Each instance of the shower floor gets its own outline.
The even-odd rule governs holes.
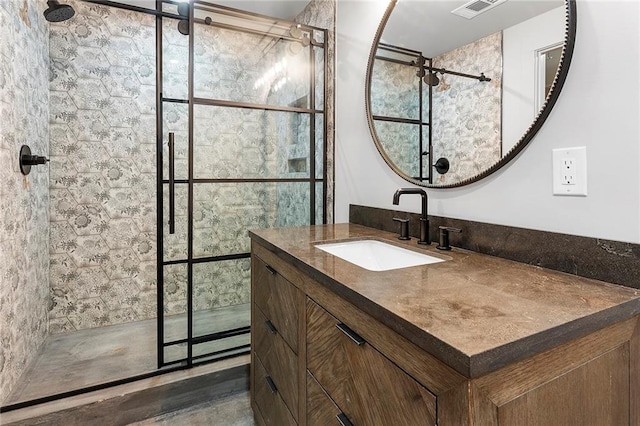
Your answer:
[[[1,405],[9,405],[142,374],[157,370],[157,350],[156,319],[141,321],[84,330],[48,336],[37,357],[16,384],[13,391]],[[250,322],[250,304],[243,304],[194,313],[194,335],[207,334],[247,326]],[[185,315],[176,315],[165,319],[165,331],[170,335],[184,334]],[[206,342],[207,352],[229,347],[228,342]],[[244,340],[248,343],[250,339],[249,334],[236,337],[234,343]]]

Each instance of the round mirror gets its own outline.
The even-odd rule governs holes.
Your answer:
[[[372,46],[367,70],[366,107],[369,126],[377,148],[389,166],[404,179],[417,185],[442,188],[462,186],[476,181],[496,171],[517,155],[531,140],[545,121],[557,99],[567,75],[574,45],[576,22],[575,0],[392,0],[385,13]]]

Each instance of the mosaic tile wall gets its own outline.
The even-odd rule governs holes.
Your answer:
[[[76,14],[71,20],[50,25],[50,128],[51,172],[50,176],[51,258],[50,278],[51,286],[50,328],[52,333],[75,330],[148,318],[155,315],[155,118],[155,21],[153,17],[72,0]]]
[[[19,376],[35,355],[47,334],[47,311],[49,295],[48,263],[49,225],[48,209],[49,195],[49,174],[47,165],[34,167],[26,178],[19,171],[18,156],[21,145],[28,144],[34,154],[49,156],[48,97],[48,26],[42,15],[46,3],[33,0],[10,0],[0,2],[0,121],[2,125],[0,138],[0,402],[6,398]]]
[[[51,279],[52,294],[51,329],[56,332],[106,325],[154,317],[156,312],[155,255],[155,20],[151,16],[73,1],[78,17],[51,28],[51,147],[56,166],[51,175],[52,210]],[[295,128],[291,114],[202,106],[194,110],[195,178],[264,177],[284,177],[277,160],[283,155],[281,148],[292,145],[294,135],[279,130]],[[249,251],[248,228],[274,226],[285,221],[274,206],[287,202],[289,216],[300,217],[298,201],[281,188],[284,184],[239,184],[197,185],[194,190],[194,255],[200,257]],[[255,84],[262,74],[281,60],[283,45],[269,49],[269,39],[207,26],[196,26],[195,95],[201,97],[264,103],[275,81],[256,91]],[[241,260],[201,266],[196,272],[196,310],[249,302],[249,261]],[[173,21],[164,26],[164,97],[187,98],[187,37],[179,34]],[[188,109],[183,104],[164,104],[164,141],[172,131],[176,139],[176,179],[187,178]],[[176,233],[170,236],[165,225],[165,259],[185,259],[187,248],[187,187],[176,186]],[[166,268],[164,312],[170,315],[186,311],[186,272],[182,266]],[[281,88],[282,93],[298,93],[293,81]],[[168,177],[168,153],[165,145],[163,174]]]
[[[450,160],[450,171],[443,175],[435,174],[434,184],[444,184],[457,182],[471,177],[484,170],[501,158],[502,135],[501,130],[502,74],[502,33],[499,32],[435,58],[432,63],[436,67],[477,75],[482,72],[493,81],[483,82],[473,79],[448,75],[440,76],[440,83],[434,92],[432,123],[434,160],[444,156]]]

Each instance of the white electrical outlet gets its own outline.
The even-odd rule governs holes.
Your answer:
[[[562,167],[563,171],[562,176],[562,185],[575,185],[576,173],[576,159],[570,157],[568,158],[564,158],[562,162]]]
[[[553,195],[582,196],[587,196],[587,174],[586,169],[587,165],[586,156],[586,147],[577,147],[573,148],[553,149]]]

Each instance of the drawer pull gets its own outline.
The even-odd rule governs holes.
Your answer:
[[[271,334],[275,334],[277,333],[277,329],[276,328],[270,320],[266,320],[268,321],[265,321],[265,325]]]
[[[336,416],[336,417],[340,425],[345,426],[353,426],[353,425],[348,418],[344,413],[341,413]]]
[[[340,324],[336,324],[336,327],[352,340],[355,343],[359,346],[360,346],[367,342],[359,335],[343,323],[338,323]]]
[[[265,380],[271,391],[274,395],[277,391],[277,388],[270,376],[265,376]]]
[[[265,268],[268,270],[270,274],[274,275],[278,272],[275,269],[268,265],[265,265]]]

